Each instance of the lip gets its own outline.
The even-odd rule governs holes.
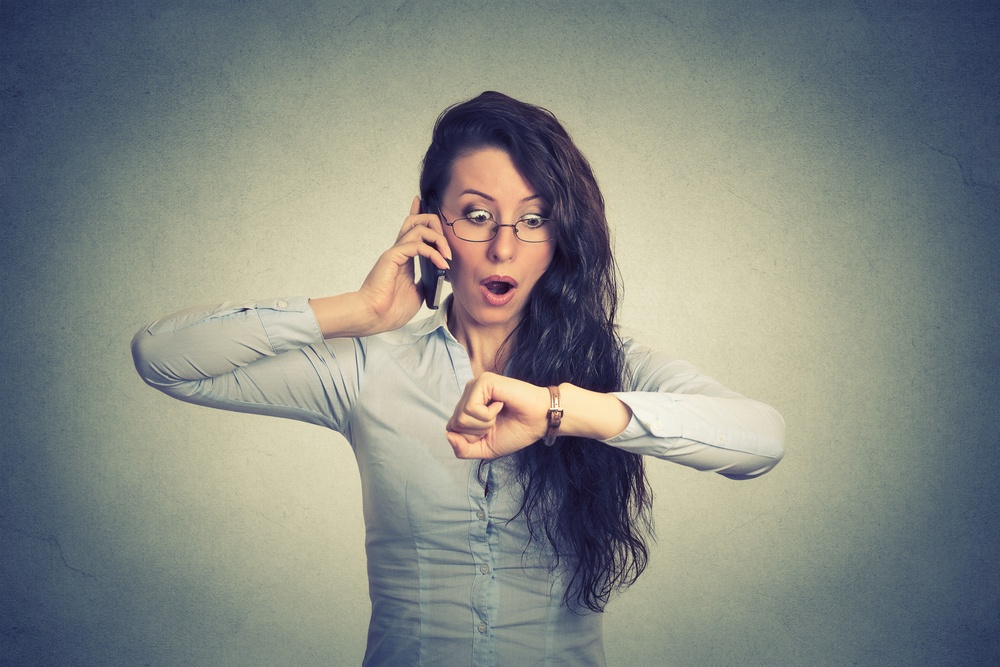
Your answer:
[[[518,284],[516,280],[508,276],[494,275],[483,279],[480,283],[480,290],[484,299],[489,305],[499,307],[507,304],[512,300],[517,290]],[[505,282],[511,286],[507,292],[499,295],[493,293],[487,288],[487,284],[492,282]]]

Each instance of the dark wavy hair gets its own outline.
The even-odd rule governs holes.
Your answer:
[[[548,215],[556,224],[556,248],[550,265],[533,289],[520,322],[501,350],[510,354],[504,374],[542,387],[567,382],[593,391],[606,392],[621,390],[627,369],[615,319],[618,301],[617,268],[614,262],[603,198],[588,162],[551,111],[490,91],[444,110],[435,124],[431,144],[423,161],[420,179],[421,198],[436,209],[445,188],[449,185],[454,160],[482,148],[495,148],[506,152],[519,172],[551,207]],[[647,534],[651,534],[651,500],[641,456],[585,438],[563,436],[551,448],[536,443],[515,455],[514,475],[523,488],[521,507],[532,540],[548,539],[556,558],[551,568],[565,567],[569,577],[565,603],[572,609],[582,606],[596,612],[602,611],[613,593],[624,589],[636,580],[648,562]]]

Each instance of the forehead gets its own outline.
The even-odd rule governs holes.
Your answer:
[[[456,158],[452,165],[450,182],[444,192],[445,199],[459,198],[466,190],[474,190],[488,195],[498,201],[512,200],[519,201],[526,198],[535,196],[537,192],[518,171],[507,153],[497,148],[482,148]]]

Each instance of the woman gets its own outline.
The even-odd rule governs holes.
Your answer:
[[[422,166],[419,192],[393,246],[383,253],[357,292],[319,299],[290,298],[190,310],[153,323],[132,341],[136,367],[147,383],[175,397],[208,406],[299,419],[340,431],[352,445],[361,472],[372,614],[364,665],[525,665],[532,664],[604,665],[600,613],[612,594],[635,581],[646,565],[650,507],[642,454],[739,479],[759,476],[782,458],[783,422],[775,410],[724,388],[689,365],[618,338],[616,326],[617,287],[603,200],[588,164],[552,113],[489,91],[443,112]],[[408,325],[423,301],[412,268],[417,255],[445,270],[454,292],[434,316]]]

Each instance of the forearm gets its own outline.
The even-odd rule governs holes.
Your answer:
[[[559,430],[560,435],[592,438],[626,450],[657,457],[701,470],[714,471],[733,478],[753,477],[769,470],[781,460],[783,453],[784,425],[779,414],[768,406],[752,400],[648,393],[637,399],[651,406],[643,405],[643,414],[634,421],[632,408],[616,395],[589,391],[564,382],[559,389],[564,414]],[[627,399],[634,402],[638,397],[632,393]]]
[[[559,435],[591,438],[597,440],[608,440],[623,432],[631,420],[632,410],[614,395],[591,391],[579,387],[569,383],[563,383],[558,386],[563,410],[563,417],[559,430]]]
[[[360,337],[376,333],[377,318],[366,305],[363,300],[356,291],[335,296],[309,299],[309,304],[320,327],[323,337],[327,339],[336,338]]]

